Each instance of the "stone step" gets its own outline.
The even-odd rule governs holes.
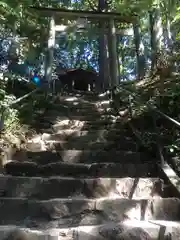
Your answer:
[[[56,119],[52,122],[45,121],[43,117],[40,119],[38,119],[38,123],[37,123],[37,119],[36,122],[35,120],[33,124],[38,124],[38,127],[44,129],[51,129],[55,132],[57,132],[61,130],[73,130],[71,129],[80,130],[96,130],[113,129],[117,129],[121,128],[122,124],[120,121],[114,123],[110,121],[105,122],[101,121],[100,122],[98,121],[85,121],[71,120],[73,121],[68,120],[58,121],[58,119],[54,118]]]
[[[71,121],[59,121],[55,118],[56,119],[52,122],[45,122],[42,116],[42,119],[38,119],[38,123],[37,120],[32,123],[38,125],[40,129],[44,129],[44,132],[48,131],[56,133],[59,131],[64,130],[76,130],[80,131],[89,130],[95,130],[114,129],[118,129],[122,127],[122,123],[120,122],[118,122],[114,123],[110,122],[106,124],[100,123],[99,124],[97,120],[97,124],[92,122],[79,121],[75,120]]]
[[[53,102],[53,106],[56,108],[63,106],[64,107],[71,108],[75,107],[79,109],[87,109],[96,110],[98,108],[105,108],[110,106],[109,102],[106,100],[98,101],[100,100],[90,100],[92,101],[86,100],[80,100],[76,98],[72,97],[68,97],[65,99],[57,100]]]
[[[169,239],[178,240],[180,235],[180,222],[161,221],[155,220],[157,221],[136,221],[127,220],[119,223],[115,223],[111,222],[106,224],[93,226],[82,226],[78,227],[78,236],[77,240],[103,240],[107,239],[128,240],[158,240],[162,239],[167,240]]]
[[[0,197],[17,198],[40,199],[45,200],[53,198],[68,198],[72,197],[93,198],[133,198],[131,199],[149,198],[155,196],[163,196],[163,181],[157,178],[95,178],[75,178],[51,177],[47,178],[35,177],[17,177],[0,175]]]
[[[89,126],[90,125],[99,125],[97,126],[102,125],[110,125],[114,123],[118,123],[119,124],[121,123],[121,119],[119,117],[115,118],[115,117],[108,119],[99,119],[101,118],[95,119],[89,119],[91,120],[85,119],[80,120],[78,115],[78,119],[73,119],[73,116],[69,117],[70,118],[63,116],[65,117],[62,117],[56,116],[56,121],[59,122],[75,123],[81,125],[85,125],[85,124]],[[52,122],[54,121],[50,119],[48,120],[47,121]],[[44,117],[44,121],[46,121],[46,118],[47,117]],[[86,116],[82,116],[82,118],[86,118]],[[54,120],[54,117],[53,118]]]
[[[136,139],[132,132],[130,132],[130,130],[115,129],[117,130],[102,130],[104,129],[98,130],[82,130],[70,129],[66,129],[64,130],[59,130],[58,132],[50,134],[45,132],[42,134],[30,139],[33,142],[37,142],[39,138],[39,140],[48,141],[52,140],[61,141],[81,140],[87,142],[103,142],[112,141],[125,142],[129,143],[130,142],[134,142]]]
[[[92,114],[96,114],[102,112],[100,113],[106,112],[110,109],[113,109],[110,106],[106,107],[102,106],[99,104],[87,104],[75,102],[75,103],[62,102],[58,103],[53,103],[53,110],[57,111],[68,112],[76,113],[77,112],[85,113],[86,114],[88,112]]]
[[[143,177],[158,177],[158,168],[156,164],[148,163],[120,163],[101,163],[85,164],[81,164],[57,163],[52,163],[45,165],[39,165],[35,163],[31,162],[24,162],[12,161],[4,165],[4,170],[7,174],[17,176],[58,176],[56,175],[62,176],[85,177]]]
[[[30,200],[27,198],[0,198],[0,224],[17,224],[22,225],[29,221],[33,221],[38,225],[44,222],[49,223],[52,221],[57,221],[58,225],[62,227],[82,225],[93,225],[106,223],[112,221],[117,222],[127,220],[153,220],[176,221],[180,221],[180,199],[174,198],[167,198],[161,199],[161,198],[134,200],[136,199],[98,199],[98,200],[78,198],[65,199],[37,200]]]
[[[126,141],[128,142],[136,140],[132,133],[131,135],[126,129],[108,130],[96,130],[98,131],[93,130],[87,131],[89,130],[83,131],[74,130],[68,129],[70,130],[61,130],[58,132],[54,134],[50,134],[46,133],[42,134],[42,140],[46,141],[47,140],[61,140],[59,141],[65,140],[69,141],[70,140],[74,140],[83,139],[83,141],[88,141],[86,140],[93,141],[91,140],[98,141],[111,140]]]
[[[97,117],[111,115],[111,114],[114,115],[115,113],[115,112],[112,108],[108,107],[106,108],[99,106],[91,105],[83,107],[81,106],[80,108],[75,105],[63,103],[64,104],[53,104],[53,107],[49,109],[46,109],[46,112],[51,113],[51,115],[64,116],[69,116],[73,115],[78,116],[88,115],[88,116],[92,115]]]
[[[64,100],[64,101],[68,100],[68,102],[70,98],[74,101],[78,100],[81,101],[89,101],[91,102],[96,101],[100,101],[109,100],[109,94],[93,93],[89,92],[84,94],[79,92],[74,92],[63,96],[62,95],[57,97],[56,99],[57,101],[61,100],[60,101]]]
[[[57,121],[46,123],[46,122],[42,122],[42,124],[46,124],[52,127],[55,132],[57,132],[61,130],[69,129],[84,130],[88,130],[97,129],[99,130],[104,129],[119,128],[123,125],[122,124],[120,120],[118,121],[102,120],[88,121],[84,121],[72,120],[66,119],[58,121],[58,119],[55,120]],[[41,120],[43,121],[43,119]]]
[[[118,151],[119,150],[129,151],[129,150],[133,151],[137,151],[138,147],[138,143],[134,141],[121,141],[119,140],[115,141],[105,141],[107,140],[96,142],[98,141],[83,141],[83,139],[80,139],[76,141],[73,140],[69,141],[64,141],[48,140],[43,143],[43,145],[41,141],[33,141],[35,142],[30,141],[26,144],[26,148],[30,151],[40,151],[48,149],[60,151],[71,150],[84,150],[95,151],[102,150],[106,151],[113,150],[113,149]]]
[[[54,114],[52,115],[63,116],[81,116],[85,115],[89,116],[93,116],[96,118],[100,117],[102,115],[106,116],[109,115],[114,115],[115,113],[115,111],[111,108],[106,107],[108,108],[94,106],[92,107],[93,106],[86,107],[88,106],[83,107],[81,106],[80,108],[75,105],[76,106],[61,104],[56,104],[58,105],[53,105],[53,109],[48,109],[47,112],[50,113],[50,112]]]
[[[64,116],[69,116],[70,114],[74,116],[81,116],[85,115],[89,116],[91,115],[95,117],[99,117],[100,115],[104,115],[104,116],[113,114],[116,112],[113,109],[109,108],[103,108],[99,107],[95,109],[89,108],[85,109],[87,108],[78,108],[75,106],[67,107],[65,104],[64,106],[60,106],[58,107],[57,105],[55,111],[58,111],[58,113],[59,114],[64,114]],[[61,109],[61,112],[59,112],[60,111]]]
[[[92,163],[109,162],[112,158],[114,163],[139,163],[150,162],[152,163],[156,161],[156,160],[150,158],[147,154],[138,152],[117,151],[115,150],[105,151],[95,150],[97,151],[79,150],[67,150],[55,152],[53,152],[49,150],[50,151],[41,151],[31,152],[33,151],[22,152],[22,156],[20,151],[17,155],[16,153],[12,159],[20,161],[30,161],[43,165],[51,163],[59,162],[70,163]]]
[[[107,115],[102,115],[100,114],[97,116],[92,113],[91,115],[85,115],[87,114],[81,115],[73,115],[71,114],[67,115],[64,113],[59,114],[59,112],[54,112],[52,113],[47,113],[50,115],[44,117],[44,121],[48,121],[52,122],[54,119],[54,115],[59,121],[63,120],[67,120],[65,119],[72,121],[98,121],[98,122],[107,124],[108,121],[112,122],[116,121],[120,121],[121,117],[119,116],[115,117],[115,116],[109,114]]]
[[[38,124],[38,127],[44,129],[53,129],[54,132],[57,132],[61,130],[71,129],[80,130],[96,130],[113,129],[111,128],[117,129],[121,128],[122,124],[121,120],[99,120],[99,119],[92,121],[86,121],[72,120],[65,118],[64,120],[60,119],[58,121],[58,117],[56,116],[54,116],[54,120],[45,120],[44,116],[42,116],[42,117],[35,120],[34,121],[32,124]]]
[[[112,111],[100,110],[98,108],[98,111],[91,111],[88,109],[76,109],[70,108],[72,109],[67,108],[69,109],[64,109],[59,112],[60,111],[59,109],[55,110],[48,110],[48,116],[52,116],[65,117],[70,119],[81,120],[81,121],[86,120],[86,122],[89,118],[91,120],[98,119],[105,119],[109,117],[113,116],[113,112]],[[86,117],[88,118],[85,118]]]
[[[109,106],[110,102],[111,101],[107,98],[93,98],[89,97],[83,98],[76,96],[61,96],[55,100],[54,103],[55,104],[66,104],[70,106],[88,106],[86,107],[100,106],[104,107]]]
[[[49,228],[43,228],[43,226],[34,228],[25,228],[21,226],[13,225],[4,225],[0,226],[0,240],[9,239],[17,239],[40,240],[45,240],[47,239],[52,240],[56,239],[61,240],[103,240],[107,239],[140,240],[148,239],[146,240],[157,240],[164,239],[179,240],[180,232],[180,222],[162,221],[135,221],[128,220],[118,223],[111,222],[104,224],[100,225],[86,226],[80,226],[72,228],[68,227],[64,228],[61,228],[53,226]],[[24,238],[17,238],[20,236],[24,236]]]

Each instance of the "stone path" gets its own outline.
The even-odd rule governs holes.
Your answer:
[[[170,190],[163,179],[161,179],[156,161],[144,152],[139,152],[136,140],[131,131],[123,126],[121,119],[117,118],[110,114],[108,103],[101,100],[96,95],[82,96],[73,97],[67,96],[57,100],[54,104],[54,108],[47,110],[48,114],[46,118],[39,119],[39,125],[43,131],[41,135],[29,140],[26,151],[14,154],[13,161],[9,161],[4,167],[5,174],[0,175],[0,240],[8,237],[16,240],[55,238],[61,240],[75,240],[136,239],[140,240],[147,239],[180,239],[180,200],[175,196],[170,198],[168,194]]]

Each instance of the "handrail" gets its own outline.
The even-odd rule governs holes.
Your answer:
[[[148,103],[146,103],[146,106],[149,107],[149,108],[157,113],[158,113],[162,116],[175,124],[179,127],[180,127],[180,122],[179,122],[176,120],[172,118],[158,109],[157,110],[157,106],[156,108],[150,104]],[[125,90],[131,94],[132,94],[132,92],[124,87],[121,86],[121,88]],[[134,94],[139,97],[142,97],[138,94],[133,92],[133,94]],[[133,99],[131,97],[131,103]],[[138,103],[136,100],[134,101],[137,103]]]
[[[5,113],[7,108],[14,105],[18,103],[24,99],[28,97],[33,94],[39,90],[39,88],[37,88],[35,89],[19,98],[15,100],[11,103],[6,105],[4,104],[1,105],[0,120],[2,127],[0,129],[0,133],[1,131],[4,126],[3,127],[4,123],[3,124],[4,120],[4,115]]]
[[[159,154],[160,160],[160,166],[163,167],[165,162],[163,151],[163,148],[161,143],[160,134],[159,130],[156,123],[156,118],[154,114],[152,117],[153,118],[153,122],[155,130],[157,134],[157,146]],[[154,106],[151,105],[153,104],[146,103],[145,105],[150,109],[156,113],[157,113],[170,121],[179,127],[180,127],[180,123],[176,120],[172,118],[166,114],[162,112]],[[131,117],[132,119],[132,102],[134,99],[134,102],[138,103],[134,98],[133,100],[130,96],[132,95],[129,95],[129,108]],[[133,93],[135,96],[140,97],[142,97],[139,94],[132,92],[129,90],[121,86],[121,88],[125,90],[131,94]],[[139,137],[138,135],[138,139],[141,139],[140,135]],[[144,142],[141,141],[142,144],[145,145]],[[134,133],[136,136],[137,138],[137,135],[138,134]],[[131,128],[133,127],[131,126],[130,126]]]
[[[9,107],[15,104],[28,97],[39,90],[40,89],[35,89],[30,92],[17,99],[11,103],[7,105],[4,105],[2,104],[3,107]]]
[[[165,114],[159,110],[158,109],[154,109],[155,112],[159,113],[159,114],[167,119],[175,124],[179,127],[180,127],[180,122],[179,122],[176,120]]]

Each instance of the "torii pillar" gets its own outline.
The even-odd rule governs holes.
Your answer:
[[[115,26],[114,19],[110,18],[112,19],[109,19],[109,32],[108,37],[109,59],[109,67],[110,71],[111,87],[117,86],[119,82],[118,79],[118,72],[117,55],[116,37],[116,30]]]
[[[55,28],[56,24],[55,26],[55,21],[54,17],[51,17],[49,25],[49,31],[48,46],[46,54],[45,69],[45,75],[46,83],[47,81],[50,89],[52,78],[52,70],[54,54],[55,40],[55,35],[56,33]]]

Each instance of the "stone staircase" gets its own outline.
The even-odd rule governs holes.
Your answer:
[[[76,97],[68,96],[56,99],[53,109],[48,109],[39,121],[38,126],[41,132],[39,136],[30,140],[27,144],[25,150],[17,152],[13,155],[13,160],[8,162],[4,167],[5,173],[0,176],[0,239],[14,239],[18,240],[51,238],[61,240],[76,240],[135,239],[139,240],[144,239],[160,240],[165,239],[180,239],[180,201],[171,191],[171,186],[167,185],[166,180],[161,179],[159,170],[154,159],[143,152],[138,151],[136,140],[130,129],[124,127],[121,120],[110,115],[108,103],[104,103],[95,95],[81,95]]]

